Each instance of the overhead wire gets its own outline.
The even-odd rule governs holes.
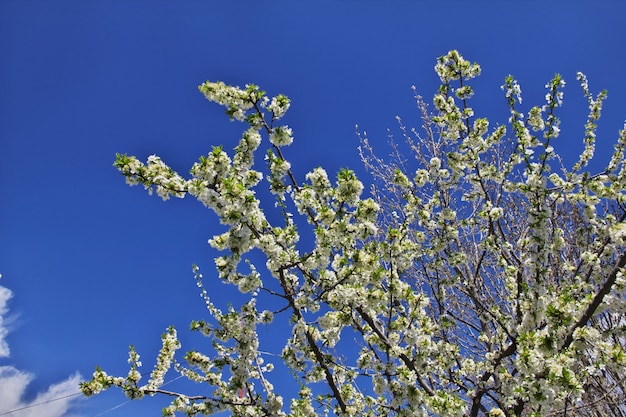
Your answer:
[[[84,395],[80,391],[75,393],[66,395],[37,403],[24,406],[8,411],[0,412],[0,416],[4,416],[21,411],[43,405],[56,401],[57,401],[80,395]],[[98,417],[123,406],[129,403],[131,400],[127,400],[93,416]],[[180,375],[179,376],[165,383],[161,386],[165,386],[183,377],[184,376]]]
[[[15,409],[8,411],[0,413],[0,416],[8,415],[9,414],[24,410],[42,405],[68,398],[80,395],[83,393],[79,392],[75,392],[77,393],[70,394],[56,398],[41,402],[40,403],[32,404]]]

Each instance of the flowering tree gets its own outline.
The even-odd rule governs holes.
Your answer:
[[[248,300],[223,312],[209,300],[198,267],[193,268],[211,319],[192,322],[192,328],[212,339],[214,352],[189,351],[182,360],[174,357],[181,344],[173,327],[163,335],[163,345],[147,384],[140,384],[139,355],[131,348],[128,375],[115,377],[99,369],[80,387],[87,396],[117,385],[132,399],[159,393],[174,397],[164,414],[209,415],[226,409],[234,416],[313,416],[333,414],[343,416],[524,416],[624,414],[624,376],[626,372],[625,266],[626,262],[626,168],[624,161],[626,130],[620,131],[614,154],[602,171],[591,175],[586,169],[594,154],[595,132],[605,92],[593,97],[583,74],[577,76],[589,105],[582,154],[572,168],[564,167],[552,144],[559,135],[558,108],[562,105],[564,81],[557,75],[547,85],[546,103],[521,114],[521,89],[513,77],[507,77],[503,88],[510,115],[508,122],[492,128],[486,118],[476,117],[468,103],[474,92],[468,83],[481,69],[453,51],[439,58],[435,69],[442,83],[434,98],[435,112],[432,116],[418,97],[425,121],[421,136],[403,129],[416,158],[412,164],[399,157],[386,162],[377,157],[364,134],[361,157],[376,179],[371,198],[362,197],[364,187],[351,170],[341,170],[332,183],[323,167],[312,170],[302,182],[293,174],[282,150],[293,141],[292,129],[279,123],[291,103],[283,94],[270,99],[254,84],[242,89],[208,81],[199,87],[206,98],[226,107],[228,116],[247,125],[232,157],[218,146],[192,166],[190,180],[181,177],[154,155],[144,164],[132,156],[118,155],[115,164],[130,185],[141,184],[165,199],[191,194],[217,215],[228,231],[213,237],[209,243],[225,254],[215,260],[220,279],[238,287]],[[301,388],[298,395],[287,404],[272,383],[272,368],[255,328],[261,324],[271,326],[275,314],[290,314],[291,333],[284,341],[281,358]],[[163,390],[164,375],[172,368],[190,380],[213,387],[211,396],[193,396]],[[276,200],[262,203],[254,190],[265,180]],[[270,137],[263,167],[254,162],[263,135]],[[266,262],[262,274],[252,260],[252,253],[262,253]],[[279,225],[266,214],[275,207],[281,213]],[[275,312],[260,309],[266,305],[281,305]],[[302,231],[311,231],[312,238],[299,239]]]

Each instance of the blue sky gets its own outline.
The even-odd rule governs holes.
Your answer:
[[[294,129],[296,143],[285,151],[299,176],[320,164],[333,174],[341,167],[353,168],[368,182],[358,157],[355,124],[367,132],[374,145],[384,152],[388,128],[398,133],[395,115],[412,127],[420,123],[410,88],[413,84],[429,103],[438,85],[433,68],[436,58],[453,48],[482,65],[483,74],[474,84],[477,94],[473,103],[476,113],[504,123],[507,115],[499,86],[510,72],[520,80],[526,105],[541,104],[545,83],[558,71],[566,80],[563,133],[555,147],[571,159],[580,147],[586,106],[575,80],[576,70],[587,73],[592,90],[609,89],[599,130],[598,154],[609,155],[625,117],[626,75],[626,3],[619,1],[257,1],[64,1],[0,0],[0,274],[0,416],[29,417],[159,416],[163,401],[149,398],[129,405],[118,391],[85,400],[75,396],[30,408],[23,408],[75,393],[78,376],[89,377],[96,364],[113,373],[126,373],[127,346],[135,343],[148,372],[159,347],[161,333],[171,324],[178,327],[186,350],[207,343],[186,333],[190,321],[205,315],[191,271],[191,263],[197,263],[211,284],[214,253],[205,242],[219,229],[215,217],[192,199],[164,202],[138,188],[130,188],[112,166],[116,152],[132,154],[144,159],[155,152],[182,174],[213,145],[235,146],[244,126],[228,121],[221,108],[203,99],[196,86],[208,79],[239,85],[255,83],[272,95],[284,92],[293,102],[285,121]],[[210,284],[210,295],[218,301],[237,300],[234,289]]]

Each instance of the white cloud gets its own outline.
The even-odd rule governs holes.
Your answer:
[[[82,395],[76,395],[81,378],[79,374],[75,374],[63,381],[49,386],[45,391],[38,394],[34,399],[27,401],[23,400],[27,385],[35,378],[32,374],[19,370],[12,366],[0,366],[0,415],[8,417],[69,417],[68,412],[76,401],[82,399]],[[0,286],[0,358],[9,356],[10,352],[6,337],[8,333],[5,318],[8,311],[7,304],[12,295],[11,291],[4,287]]]
[[[4,321],[4,317],[7,311],[7,304],[12,295],[11,291],[4,287],[0,286],[0,358],[9,356],[10,351],[7,343],[5,339],[8,332],[5,326]]]

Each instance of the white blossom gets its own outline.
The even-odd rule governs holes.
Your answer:
[[[332,183],[323,167],[313,168],[301,182],[282,148],[293,143],[292,128],[274,125],[292,104],[284,94],[269,99],[255,84],[242,89],[208,81],[199,87],[206,98],[225,107],[228,117],[247,124],[232,156],[219,145],[192,166],[190,179],[185,179],[154,154],[143,164],[136,157],[118,154],[115,164],[130,185],[140,184],[165,199],[191,194],[215,214],[224,227],[208,240],[213,249],[223,252],[214,260],[218,279],[244,293],[245,300],[221,311],[212,301],[197,266],[192,269],[208,313],[204,320],[192,322],[191,329],[211,339],[207,352],[190,351],[179,361],[175,356],[181,345],[175,329],[168,328],[148,383],[141,385],[140,356],[131,346],[128,374],[116,378],[99,369],[80,388],[90,396],[116,385],[131,399],[160,394],[173,397],[164,414],[209,415],[224,411],[234,416],[450,416],[561,415],[570,410],[577,415],[605,415],[626,394],[617,382],[626,372],[626,278],[626,208],[625,127],[604,172],[584,172],[595,155],[596,126],[606,92],[592,96],[586,76],[577,74],[588,104],[583,153],[570,169],[557,155],[564,81],[558,74],[547,85],[546,103],[521,113],[521,86],[509,75],[502,87],[509,114],[506,121],[492,123],[485,117],[476,117],[468,103],[476,93],[469,83],[481,70],[454,50],[438,59],[435,69],[442,83],[434,98],[435,114],[431,116],[424,103],[418,100],[426,122],[419,144],[406,134],[414,159],[396,153],[397,160],[389,162],[377,157],[364,140],[361,157],[375,178],[369,195],[364,195],[365,186],[352,169],[341,169]],[[168,371],[204,385],[196,396],[163,389]],[[280,394],[290,373],[300,388],[298,397],[285,400]],[[267,187],[273,195],[267,203],[258,187]],[[269,352],[282,337],[282,352]],[[287,371],[273,375],[279,360]],[[264,145],[265,159],[254,158]],[[289,332],[275,327],[290,322]],[[265,344],[268,335],[273,339],[269,349]]]

